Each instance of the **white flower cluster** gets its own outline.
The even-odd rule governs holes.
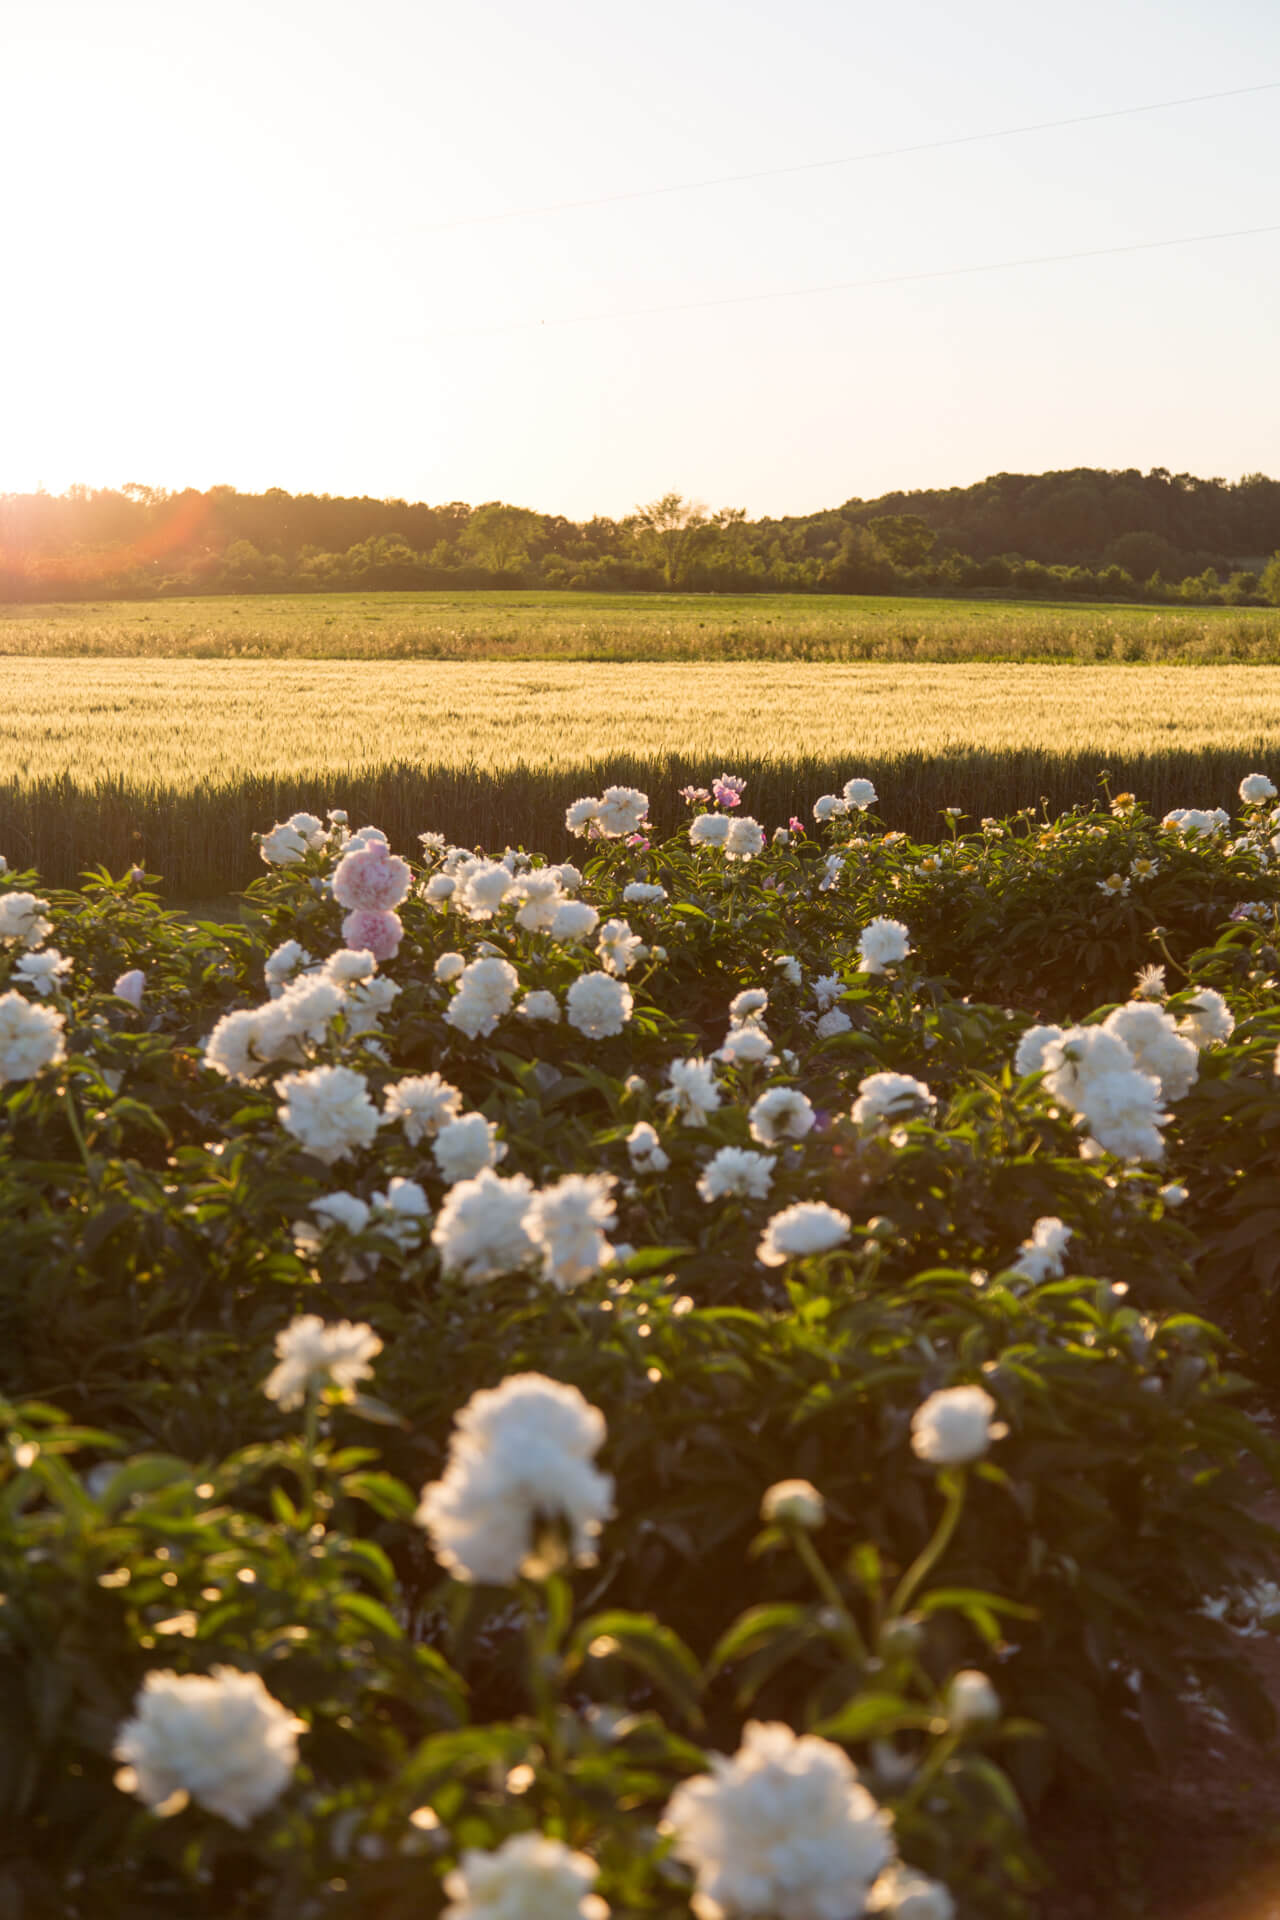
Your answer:
[[[1008,1270],[1035,1285],[1064,1274],[1066,1249],[1074,1231],[1055,1216],[1047,1216],[1036,1219],[1029,1238],[1022,1243]]]
[[[852,1110],[852,1120],[865,1131],[871,1131],[886,1123],[921,1117],[933,1117],[937,1103],[927,1084],[909,1075],[891,1072],[878,1072],[862,1079]]]
[[[636,789],[623,786],[611,786],[598,798],[585,798],[574,802],[566,812],[565,823],[569,831],[580,837],[615,839],[639,832],[647,823],[649,800],[647,795]]]
[[[309,958],[293,941],[276,950],[267,961],[268,1000],[258,1007],[239,1009],[224,1015],[216,1024],[203,1047],[203,1065],[229,1079],[248,1084],[275,1062],[302,1063],[330,1037],[330,1028],[341,1017],[348,1039],[375,1032],[380,1015],[387,1010],[400,990],[394,981],[375,978],[377,962],[369,950],[340,949],[320,968],[302,972]]]
[[[470,1178],[461,1179],[449,1190],[431,1233],[439,1254],[444,1271],[476,1284],[531,1266],[537,1259],[542,1276],[563,1292],[579,1286],[613,1259],[613,1250],[604,1236],[617,1222],[611,1194],[616,1182],[611,1174],[569,1175],[538,1191],[524,1174],[503,1179],[487,1165]]]
[[[442,1920],[608,1920],[609,1904],[590,1891],[598,1875],[597,1863],[587,1855],[572,1850],[559,1840],[531,1831],[510,1836],[491,1853],[468,1849],[463,1852],[459,1866],[446,1874],[443,1885],[451,1903],[443,1911]]]
[[[436,1557],[459,1581],[509,1585],[522,1573],[546,1570],[544,1531],[563,1528],[565,1557],[575,1565],[592,1565],[603,1524],[612,1514],[613,1481],[592,1464],[606,1434],[604,1416],[575,1389],[534,1373],[509,1376],[497,1389],[479,1389],[457,1415],[444,1475],[424,1488],[416,1519],[429,1534]]]
[[[259,1675],[220,1665],[207,1675],[154,1671],[147,1674],[131,1717],[121,1726],[112,1754],[122,1765],[116,1784],[160,1813],[178,1812],[189,1798],[241,1830],[277,1799],[289,1782],[297,1762],[297,1738],[307,1727],[268,1692]]]
[[[1165,816],[1161,824],[1164,828],[1177,831],[1184,839],[1209,838],[1230,827],[1230,816],[1221,807],[1208,810],[1182,808],[1173,810]]]
[[[762,853],[766,843],[764,829],[751,817],[712,812],[696,815],[688,830],[689,843],[696,849],[707,848],[721,851],[728,861],[748,861]]]
[[[783,1723],[748,1722],[736,1755],[712,1757],[712,1771],[681,1783],[669,1800],[662,1825],[674,1835],[674,1854],[696,1874],[695,1911],[701,1920],[730,1920],[731,1916],[770,1916],[772,1920],[848,1920],[865,1911],[872,1886],[896,1856],[890,1817],[860,1782],[856,1768],[842,1748],[813,1735],[798,1736]]]
[[[43,916],[49,904],[47,900],[25,892],[8,892],[0,894],[0,946],[30,949],[38,947],[53,929],[53,923]]]

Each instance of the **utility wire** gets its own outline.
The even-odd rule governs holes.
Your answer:
[[[568,326],[812,296],[1005,271],[1280,233],[1279,223],[1045,255],[888,275],[833,283],[825,283],[599,312],[460,328],[446,328],[396,337],[402,341],[501,333],[551,326]]]
[[[899,147],[675,183],[634,189],[611,194],[457,217],[420,228],[419,232],[439,232],[472,225],[489,224],[605,206],[625,202],[852,165],[1072,127],[1276,90],[1280,81],[1275,81],[1046,121],[932,140]]]

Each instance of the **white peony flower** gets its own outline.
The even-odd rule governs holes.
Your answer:
[[[911,1420],[913,1452],[922,1460],[941,1466],[967,1464],[985,1455],[994,1439],[1002,1438],[1006,1429],[993,1422],[997,1404],[986,1391],[975,1385],[962,1385],[933,1392],[915,1411]]]
[[[1073,1235],[1073,1229],[1056,1217],[1048,1216],[1037,1219],[1034,1223],[1031,1236],[1021,1244],[1018,1254],[1010,1264],[1009,1271],[1019,1275],[1035,1285],[1052,1278],[1060,1278],[1064,1272],[1066,1248]]]
[[[294,939],[290,939],[277,946],[264,962],[264,975],[271,997],[277,997],[291,977],[311,964],[311,955]]]
[[[766,1266],[778,1266],[793,1258],[803,1258],[829,1252],[848,1238],[852,1225],[847,1215],[823,1202],[796,1203],[770,1219],[757,1249],[757,1258]]]
[[[672,1062],[668,1069],[669,1086],[657,1095],[659,1103],[669,1105],[685,1126],[704,1126],[706,1114],[720,1106],[721,1092],[715,1082],[713,1065],[708,1061],[697,1056]]]
[[[386,1087],[384,1119],[387,1123],[402,1122],[408,1144],[416,1146],[425,1138],[432,1138],[461,1113],[463,1095],[437,1073],[407,1078]]]
[[[473,921],[491,920],[505,900],[516,890],[516,884],[506,865],[500,862],[478,861],[459,880],[453,903]]]
[[[526,930],[536,932],[549,932],[560,908],[565,902],[566,896],[560,884],[558,873],[553,869],[544,868],[527,872],[516,882],[516,894],[520,901],[516,914],[517,923]]]
[[[59,1064],[65,1059],[65,1016],[56,1010],[27,1000],[20,992],[10,991],[0,996],[0,1085],[33,1078],[48,1066]]]
[[[764,989],[753,988],[740,991],[730,1003],[728,1011],[731,1024],[735,1026],[741,1026],[755,1020],[764,1013],[768,1005],[768,993]]]
[[[116,1783],[158,1811],[176,1810],[189,1798],[241,1830],[278,1798],[289,1782],[297,1762],[297,1738],[307,1724],[289,1713],[266,1689],[259,1675],[220,1665],[206,1675],[153,1670],[146,1675],[130,1718],[121,1726],[112,1752],[122,1766]]]
[[[543,1275],[562,1291],[571,1290],[596,1273],[610,1260],[613,1251],[604,1236],[618,1223],[611,1194],[616,1182],[613,1176],[599,1173],[588,1176],[570,1174],[535,1194],[525,1217],[525,1228],[541,1255]]]
[[[852,1111],[852,1121],[867,1130],[889,1120],[898,1122],[919,1116],[933,1117],[937,1103],[927,1084],[908,1075],[890,1072],[877,1072],[861,1080]]]
[[[329,957],[324,966],[324,972],[330,981],[341,987],[354,987],[373,980],[377,972],[378,962],[374,954],[368,949],[342,948]]]
[[[772,1058],[772,1042],[766,1031],[758,1024],[731,1027],[715,1058],[727,1064],[757,1064]]]
[[[1184,839],[1209,838],[1230,826],[1230,817],[1222,808],[1208,810],[1192,809],[1177,809],[1165,816],[1161,826],[1177,831]]]
[[[901,922],[879,916],[870,922],[861,935],[858,953],[860,971],[870,974],[879,974],[904,960],[911,951],[909,930]]]
[[[697,1192],[707,1204],[728,1196],[756,1199],[767,1198],[776,1164],[776,1157],[726,1145],[715,1153],[697,1182]]]
[[[1160,1082],[1135,1068],[1129,1047],[1117,1032],[1108,1031],[1109,1022],[1102,1026],[1068,1028],[1046,1046],[1043,1059],[1045,1088],[1084,1121],[1098,1146],[1125,1159],[1160,1159],[1164,1153],[1160,1127],[1168,1117],[1161,1109]]]
[[[824,876],[820,883],[819,890],[825,892],[832,891],[837,885],[845,864],[843,855],[835,852],[827,856],[824,863]]]
[[[563,1842],[531,1831],[510,1836],[493,1853],[465,1849],[459,1866],[445,1875],[443,1885],[451,1903],[443,1911],[442,1920],[608,1920],[609,1904],[590,1891],[598,1875],[597,1863],[588,1855],[570,1850]]]
[[[269,833],[259,836],[259,854],[264,863],[277,866],[297,864],[303,860],[309,850],[306,837],[288,823],[277,823]]]
[[[32,988],[38,995],[46,996],[60,990],[60,984],[73,970],[73,962],[54,948],[45,948],[35,952],[24,952],[14,965],[11,977],[14,983]]]
[[[845,783],[843,790],[843,797],[848,807],[859,810],[864,810],[878,803],[878,795],[872,782],[864,778],[854,778]]]
[[[1050,1046],[1055,1045],[1063,1037],[1063,1028],[1051,1025],[1037,1025],[1026,1030],[1021,1037],[1014,1058],[1014,1071],[1021,1078],[1044,1070],[1046,1053]]]
[[[815,977],[813,984],[813,992],[819,1012],[824,1012],[831,1008],[844,992],[844,982],[838,974],[828,974]]]
[[[561,1009],[554,993],[546,990],[531,990],[526,992],[516,1009],[518,1015],[532,1022],[554,1024],[561,1020]]]
[[[47,900],[25,892],[0,893],[0,944],[7,946],[19,946],[29,949],[39,946],[53,929],[53,923],[43,916],[49,904]]]
[[[1185,1004],[1186,1010],[1177,1030],[1198,1049],[1226,1041],[1234,1031],[1235,1020],[1223,996],[1214,989],[1203,989]]]
[[[603,967],[609,973],[624,977],[644,944],[625,920],[614,919],[608,921],[600,928],[596,951]]]
[[[463,1115],[444,1124],[435,1137],[432,1152],[442,1177],[451,1185],[472,1178],[485,1168],[494,1166],[506,1153],[506,1147],[497,1142],[497,1125],[475,1112]]]
[[[594,972],[581,975],[570,984],[566,996],[566,1016],[569,1024],[589,1038],[596,1039],[619,1034],[632,1017],[633,995],[624,984],[607,973]]]
[[[1158,1081],[1162,1100],[1172,1102],[1182,1098],[1196,1081],[1199,1069],[1198,1050],[1190,1039],[1180,1033],[1173,1019],[1159,1006],[1143,1001],[1133,1001],[1113,1011],[1102,1024],[1104,1030],[1118,1036],[1128,1048],[1137,1069]]]
[[[765,834],[760,824],[750,817],[735,816],[730,821],[723,843],[726,859],[730,861],[740,860],[745,862],[761,854],[765,845]]]
[[[599,915],[596,909],[588,903],[570,899],[561,901],[551,919],[549,930],[551,937],[560,943],[569,944],[585,939],[594,932],[599,922]]]
[[[506,960],[495,956],[488,956],[473,961],[463,969],[458,990],[445,1012],[445,1021],[472,1039],[491,1033],[503,1016],[510,1012],[516,989],[519,983],[516,971]]]
[[[761,1503],[761,1519],[768,1525],[796,1526],[808,1531],[818,1530],[825,1522],[826,1512],[824,1498],[813,1484],[804,1479],[791,1479],[776,1483],[766,1490]]]
[[[815,1036],[820,1040],[826,1041],[852,1029],[853,1023],[849,1015],[840,1007],[832,1007],[817,1020],[814,1029]]]
[[[622,786],[610,786],[603,791],[594,818],[596,831],[607,838],[620,838],[639,831],[646,823],[649,806],[649,797],[638,789]]]
[[[439,955],[433,967],[433,979],[439,984],[448,984],[459,977],[465,969],[466,961],[461,953],[450,951]]]
[[[344,1191],[339,1191],[312,1202],[311,1210],[329,1225],[338,1225],[351,1233],[360,1233],[367,1227],[370,1215],[370,1206],[358,1197]]]
[[[651,905],[663,902],[668,898],[667,890],[661,885],[634,881],[628,883],[623,890],[622,898],[625,904],[636,904]]]
[[[293,1321],[275,1336],[277,1364],[262,1386],[264,1394],[287,1412],[300,1407],[311,1391],[321,1391],[330,1384],[347,1393],[373,1373],[369,1363],[382,1349],[382,1343],[368,1324],[343,1321],[327,1325],[316,1315],[304,1315]]]
[[[779,955],[774,958],[773,964],[782,974],[785,981],[793,987],[798,987],[802,984],[803,976],[802,971],[795,957],[791,955]]]
[[[430,1236],[439,1253],[444,1273],[459,1275],[468,1282],[482,1282],[520,1269],[530,1263],[535,1250],[525,1225],[533,1188],[527,1177],[519,1174],[504,1179],[486,1167],[474,1178],[456,1183],[447,1194]]]
[[[1245,777],[1241,782],[1238,790],[1240,798],[1245,805],[1254,805],[1276,797],[1277,791],[1276,786],[1265,774],[1254,773]]]
[[[871,1885],[895,1857],[891,1820],[860,1782],[856,1768],[842,1748],[814,1735],[798,1736],[785,1724],[747,1722],[739,1750],[733,1757],[712,1756],[712,1772],[685,1781],[674,1791],[665,1811],[663,1826],[674,1833],[674,1855],[695,1871],[697,1887],[693,1905],[700,1920],[735,1920],[739,1916],[767,1916],[769,1920],[850,1920],[863,1911]]]
[[[347,1067],[323,1066],[307,1072],[288,1074],[276,1084],[276,1092],[283,1098],[279,1113],[280,1124],[300,1142],[304,1149],[328,1164],[372,1143],[378,1129],[379,1116],[371,1101],[365,1076]]]
[[[815,1120],[814,1110],[806,1095],[795,1089],[775,1086],[759,1097],[751,1107],[748,1117],[750,1134],[760,1144],[772,1146],[787,1139],[801,1140],[811,1131]]]
[[[865,1910],[866,1914],[886,1920],[954,1920],[956,1909],[954,1899],[945,1884],[901,1863],[896,1863],[883,1873],[872,1888]]]
[[[690,843],[695,849],[701,847],[723,847],[727,840],[732,822],[729,815],[720,813],[706,813],[695,816],[690,825],[688,835]]]
[[[599,809],[599,800],[587,797],[573,802],[565,812],[565,827],[578,838],[587,834],[595,822]]]
[[[1145,966],[1138,971],[1133,992],[1136,997],[1143,1000],[1159,1001],[1164,999],[1166,991],[1166,967],[1162,964]]]
[[[949,1723],[952,1731],[965,1732],[987,1726],[999,1719],[1001,1708],[999,1697],[987,1676],[979,1670],[965,1669],[954,1674],[946,1689],[945,1704]]]
[[[574,1565],[593,1565],[602,1524],[612,1515],[613,1480],[591,1464],[607,1432],[604,1417],[577,1389],[533,1372],[508,1377],[497,1389],[479,1389],[457,1415],[444,1476],[424,1488],[416,1520],[428,1533],[437,1559],[459,1581],[511,1585],[522,1570],[535,1573],[547,1570],[539,1530],[558,1523],[565,1528],[567,1556]]]
[[[842,795],[828,794],[820,797],[814,804],[812,814],[815,821],[822,824],[833,818],[846,814],[849,810],[849,804]]]
[[[114,983],[112,991],[118,997],[124,999],[136,1008],[140,1007],[145,989],[146,973],[139,969],[133,969],[121,974]]]
[[[430,876],[418,889],[424,901],[440,914],[447,912],[458,889],[458,882],[450,873],[439,871]]]
[[[659,1135],[650,1123],[642,1121],[635,1125],[627,1136],[626,1145],[633,1167],[640,1172],[664,1172],[670,1164],[669,1157],[660,1144]]]

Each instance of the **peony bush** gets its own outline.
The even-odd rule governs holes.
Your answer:
[[[166,909],[147,875],[92,873],[74,894],[0,871],[0,1360],[5,1439],[0,1455],[0,1905],[17,1916],[479,1916],[1017,1920],[1074,1861],[1062,1825],[1112,1832],[1141,1781],[1226,1721],[1265,1742],[1270,1715],[1244,1661],[1280,1546],[1257,1507],[1280,1470],[1265,1407],[1280,1375],[1275,1151],[1280,1123],[1279,811],[1265,775],[1242,781],[1240,818],[1188,808],[1157,822],[1126,794],[1056,819],[944,820],[932,847],[895,832],[861,777],[772,832],[746,814],[745,782],[725,772],[686,795],[688,826],[655,844],[643,792],[617,787],[568,809],[577,863],[450,846],[427,830],[409,856],[338,810],[278,822],[258,841],[265,873],[221,922]]]

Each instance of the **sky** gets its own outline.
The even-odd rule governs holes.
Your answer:
[[[279,0],[0,0],[0,177],[7,183],[0,274],[0,492],[87,485],[234,486],[443,501],[500,499],[577,518],[622,514],[668,490],[756,515],[807,512],[891,490],[967,484],[995,471],[1158,466],[1210,476],[1280,471],[1280,233],[947,277],[951,269],[1280,223],[1280,91],[556,212],[522,210],[913,146],[1280,79],[1280,8],[1271,0],[1077,0],[1068,11],[1014,0],[650,0],[640,9],[583,0]],[[794,290],[909,275],[936,275],[829,293]]]

